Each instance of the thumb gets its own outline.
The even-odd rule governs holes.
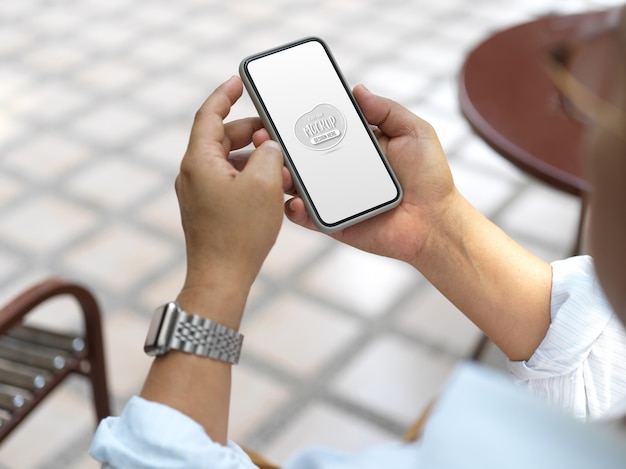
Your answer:
[[[378,96],[372,93],[363,85],[359,85],[354,88],[353,93],[366,118],[369,123],[376,126],[384,133],[390,137],[396,137],[404,135],[419,127],[420,119],[403,106],[392,100]]]
[[[244,174],[249,173],[254,174],[264,179],[272,182],[276,181],[282,189],[282,179],[283,157],[282,149],[278,143],[271,140],[267,140],[253,151],[249,158],[243,171]]]

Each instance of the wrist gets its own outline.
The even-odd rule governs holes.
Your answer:
[[[458,245],[463,239],[462,233],[471,211],[475,210],[459,192],[455,189],[452,193],[439,203],[439,208],[430,215],[430,221],[426,225],[430,227],[425,235],[420,248],[408,262],[411,266],[424,273],[434,261],[436,266],[446,251]]]
[[[183,310],[210,320],[235,330],[239,329],[248,295],[250,286],[245,282],[233,280],[226,276],[219,278],[205,278],[201,281],[188,277],[176,300]]]
[[[222,287],[235,286],[239,289],[249,289],[257,276],[265,258],[263,255],[259,259],[252,250],[248,250],[239,243],[231,245],[223,244],[220,248],[204,249],[190,248],[188,243],[186,252],[187,266],[185,286],[208,286],[220,284]],[[255,240],[248,243],[253,245]]]

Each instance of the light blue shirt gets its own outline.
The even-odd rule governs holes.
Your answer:
[[[599,291],[590,257],[580,257],[553,264],[552,315],[551,329],[531,360],[510,364],[518,385],[501,373],[470,363],[460,365],[453,374],[434,408],[419,443],[384,444],[353,453],[338,452],[327,448],[306,448],[289,461],[283,469],[447,469],[458,468],[503,469],[551,469],[626,468],[626,443],[593,424],[584,424],[557,410],[555,403],[582,418],[583,409],[595,409],[598,416],[623,398],[626,336]],[[245,453],[232,440],[225,446],[213,442],[198,423],[180,412],[161,404],[133,396],[120,417],[110,417],[100,422],[90,453],[106,467],[144,469],[239,469],[255,467]],[[531,395],[529,389],[543,399]],[[612,384],[603,387],[598,382]]]
[[[285,465],[283,469],[418,469],[422,468],[437,469],[470,468],[491,469],[535,469],[548,468],[587,469],[591,468],[622,469],[626,468],[626,448],[614,437],[595,425],[578,422],[533,397],[512,383],[505,375],[468,362],[456,370],[436,405],[419,442],[380,445],[355,453],[338,452],[324,448],[306,448]],[[172,408],[133,396],[120,417],[109,417],[100,424],[91,448],[91,456],[113,468],[154,469],[239,469],[255,467],[244,452],[233,442],[225,446],[213,442],[195,421]]]

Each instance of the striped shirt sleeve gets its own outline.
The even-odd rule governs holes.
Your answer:
[[[515,380],[528,388],[536,395],[562,408],[581,420],[598,419],[612,407],[626,397],[626,331],[608,303],[596,278],[592,259],[588,256],[580,256],[552,263],[553,275],[551,301],[551,324],[545,338],[528,361],[508,362],[509,370]]]

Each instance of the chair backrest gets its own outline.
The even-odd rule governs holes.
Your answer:
[[[78,373],[87,377],[91,383],[97,421],[110,415],[110,407],[104,355],[100,310],[93,294],[86,288],[76,283],[58,279],[48,279],[33,286],[16,297],[0,310],[0,442],[9,435],[50,392],[72,373]],[[44,302],[68,294],[78,302],[84,321],[84,334],[65,334],[39,327],[25,326],[23,322],[27,315]]]

